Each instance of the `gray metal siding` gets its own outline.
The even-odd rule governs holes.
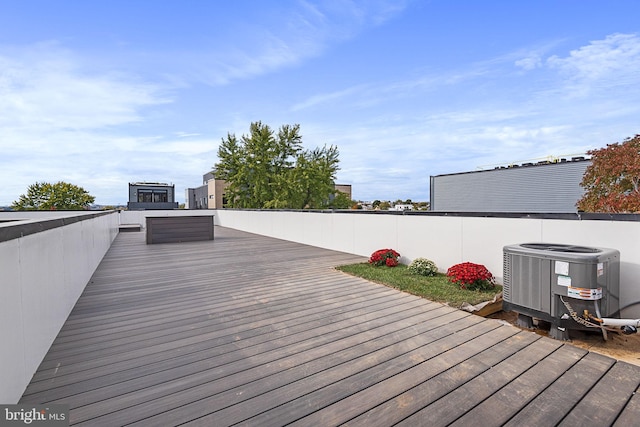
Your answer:
[[[543,165],[525,166],[459,174],[432,176],[431,181],[431,209],[435,211],[462,212],[516,212],[539,213],[564,213],[577,212],[576,204],[584,192],[580,184],[585,171],[591,162],[587,160]]]

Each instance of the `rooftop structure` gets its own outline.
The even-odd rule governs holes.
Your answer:
[[[175,188],[174,184],[146,182],[136,182],[134,183],[129,183],[129,200],[127,206],[128,210],[147,210],[170,209],[178,209],[178,204],[175,200]]]
[[[541,213],[569,213],[577,211],[576,204],[584,192],[580,183],[585,172],[591,161],[581,156],[569,159],[559,159],[553,162],[547,161],[509,165],[487,170],[431,176],[430,181],[430,203],[432,211],[451,212],[506,212]]]

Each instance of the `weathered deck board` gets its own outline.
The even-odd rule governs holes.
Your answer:
[[[143,233],[121,233],[96,271],[23,396],[22,403],[64,403],[70,405],[71,425],[219,425],[356,425],[379,426],[402,425],[537,425],[623,425],[638,418],[640,405],[634,394],[640,384],[640,368],[524,331],[337,272],[331,267],[365,260],[360,257],[217,227],[215,241],[146,245]]]
[[[475,407],[456,420],[452,425],[457,426],[476,426],[478,418],[491,420],[486,425],[501,425],[508,420],[553,382],[557,377],[565,372],[587,354],[585,350],[569,346],[563,346],[553,353],[553,357],[548,357],[542,360],[530,369],[520,375],[511,382],[495,392],[480,404]]]
[[[427,405],[397,424],[401,426],[414,426],[418,425],[433,426],[447,426],[502,388],[561,347],[561,343],[545,339],[541,339],[494,366],[489,370],[483,372],[466,383]],[[482,420],[482,425],[492,425],[492,417]]]
[[[399,294],[394,295],[382,294],[383,297],[366,293],[357,299],[345,299],[342,304],[333,308],[323,307],[317,307],[300,312],[292,310],[292,313],[265,319],[257,319],[251,325],[251,329],[247,329],[246,323],[239,322],[235,326],[224,329],[220,333],[206,339],[202,337],[195,343],[187,345],[181,342],[178,346],[171,343],[155,346],[156,352],[152,354],[148,349],[142,354],[137,350],[126,355],[118,354],[111,357],[97,357],[88,361],[71,365],[66,370],[63,366],[57,370],[48,369],[37,373],[33,380],[45,380],[54,376],[66,374],[65,378],[69,377],[74,373],[79,376],[86,375],[81,372],[90,368],[93,375],[110,373],[121,368],[127,368],[137,364],[144,365],[180,356],[184,358],[196,357],[192,355],[213,350],[222,352],[221,345],[235,349],[249,347],[264,342],[310,329],[318,322],[328,322],[346,309],[345,305],[349,304],[350,313],[343,318],[362,316],[367,310],[383,309],[400,303],[406,298]],[[304,320],[300,320],[300,316],[304,316]],[[228,342],[231,336],[233,342]]]
[[[390,395],[397,395],[447,370],[452,366],[460,365],[486,348],[500,343],[518,332],[512,328],[508,327],[502,327],[485,334],[480,335],[461,343],[455,342],[454,347],[434,356],[420,352],[421,359],[416,359],[419,363],[399,373],[367,387],[362,384],[357,388],[356,393],[341,399],[334,398],[335,403],[321,411],[316,411],[292,424],[300,426],[311,425],[339,425],[357,416],[362,414],[362,407],[373,406],[380,404],[386,401]],[[324,392],[331,392],[330,388]]]
[[[463,386],[467,382],[540,339],[540,337],[526,332],[519,332],[503,341],[460,363],[450,366],[447,370],[428,377],[412,379],[419,385],[408,388],[390,399],[350,420],[345,424],[351,426],[391,426],[410,416],[421,409],[454,390]],[[389,398],[389,393],[382,393],[380,399]]]
[[[541,393],[514,417],[510,419],[506,426],[516,427],[528,424],[535,425],[557,425],[566,415],[568,408],[573,408],[578,402],[602,377],[614,364],[615,360],[596,353],[590,353],[586,355],[549,387]],[[572,390],[571,394],[566,392]]]
[[[624,362],[618,362],[609,370],[599,382],[595,384],[587,394],[568,414],[559,425],[564,426],[577,426],[592,423],[599,425],[612,425],[616,420],[620,411],[624,408],[637,389],[640,381],[636,374],[637,367]],[[636,425],[638,420],[636,417]]]

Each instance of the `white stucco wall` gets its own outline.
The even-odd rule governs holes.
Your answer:
[[[151,217],[174,216],[214,216],[216,211],[204,209],[174,209],[170,210],[124,210],[119,212],[119,224],[139,224],[143,229],[146,225],[146,217],[151,216]]]
[[[0,287],[2,294],[0,301],[0,371],[0,404],[12,404],[18,401],[95,270],[117,234],[118,216],[112,213],[0,242]],[[0,223],[0,227],[19,227],[26,224],[32,225],[54,218],[75,216],[69,213],[49,215],[45,213],[29,213],[0,214],[0,219],[17,218],[28,218],[18,222]]]

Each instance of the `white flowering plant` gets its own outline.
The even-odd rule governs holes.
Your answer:
[[[436,264],[432,261],[428,259],[424,258],[416,258],[408,265],[408,270],[415,274],[426,276],[435,276],[438,271]]]

